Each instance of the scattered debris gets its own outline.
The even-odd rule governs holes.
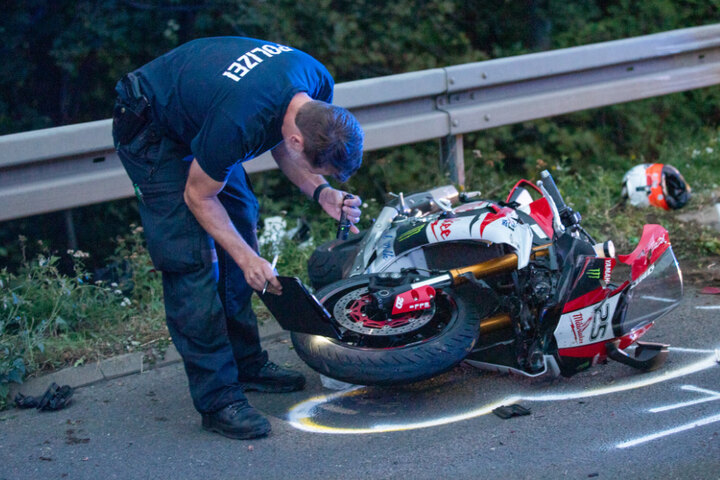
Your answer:
[[[502,406],[497,408],[492,411],[495,415],[503,419],[508,419],[512,417],[530,415],[531,411],[523,406],[516,404],[508,406]]]
[[[20,393],[17,394],[14,400],[16,407],[25,409],[30,408],[35,408],[42,411],[54,411],[62,409],[69,405],[74,392],[74,389],[68,385],[60,386],[53,382],[48,388],[42,397],[26,396]]]
[[[720,294],[720,287],[705,287],[699,292],[702,294],[713,295]]]
[[[320,374],[321,383],[324,387],[328,389],[340,391],[344,391],[349,390],[357,386],[356,385],[338,380],[328,377],[324,375]]]
[[[66,438],[65,443],[69,445],[86,444],[90,442],[90,438],[80,438],[75,435],[75,429],[67,429],[66,432]]]

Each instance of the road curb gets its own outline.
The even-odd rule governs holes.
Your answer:
[[[97,383],[172,365],[180,362],[181,358],[174,345],[170,345],[161,359],[149,361],[143,352],[135,352],[104,359],[97,362],[76,367],[69,367],[49,374],[31,378],[22,384],[10,384],[10,399],[14,398],[17,393],[36,396],[44,393],[52,382],[62,385],[68,385],[74,388],[86,387]],[[272,340],[284,332],[274,319],[269,319],[259,326],[260,340],[265,341]]]

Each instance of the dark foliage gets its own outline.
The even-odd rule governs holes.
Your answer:
[[[254,36],[292,45],[309,52],[323,62],[340,82],[629,37],[717,22],[720,17],[720,0],[699,0],[636,2],[629,0],[590,0],[576,3],[557,0],[413,0],[402,2],[378,2],[371,0],[126,0],[8,0],[0,17],[1,54],[0,75],[0,134],[108,118],[114,97],[113,86],[120,76],[183,42],[202,36],[229,35]],[[682,129],[718,124],[720,117],[717,87],[618,107],[594,110],[556,119],[517,125],[467,137],[468,173],[470,181],[489,163],[522,172],[544,158],[580,164],[623,154],[652,159],[661,145]],[[366,165],[349,185],[366,196],[380,198],[389,190],[421,188],[441,177],[435,145],[368,153]],[[113,250],[109,241],[138,219],[132,201],[76,209],[74,219],[80,248],[98,252],[96,259]],[[63,214],[52,214],[4,223],[0,232],[0,259],[11,265],[16,258],[15,239],[21,233],[32,239],[47,239],[54,250],[63,252],[68,245]],[[284,179],[269,173],[254,179],[269,210],[291,209],[296,202],[286,194],[291,188]]]

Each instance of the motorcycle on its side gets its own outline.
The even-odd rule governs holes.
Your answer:
[[[661,367],[668,353],[668,345],[637,341],[658,319],[677,307],[683,295],[682,276],[665,228],[646,224],[636,249],[628,255],[616,255],[611,241],[597,242],[580,226],[581,216],[564,202],[549,172],[544,171],[536,185],[524,179],[517,183],[503,202],[479,199],[477,195],[461,194],[451,185],[393,199],[382,210],[370,230],[346,240],[338,239],[319,246],[308,262],[310,280],[317,293],[310,300],[320,302],[315,314],[300,319],[273,312],[282,326],[291,331],[292,342],[300,358],[319,373],[344,382],[363,385],[389,385],[419,381],[440,374],[463,361],[484,368],[536,376],[549,372],[569,376],[608,358],[644,371]],[[625,351],[634,345],[633,354]]]

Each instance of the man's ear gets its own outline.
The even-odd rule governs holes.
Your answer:
[[[301,133],[295,133],[291,135],[286,140],[286,145],[291,149],[296,152],[301,153],[304,151],[304,139]]]

